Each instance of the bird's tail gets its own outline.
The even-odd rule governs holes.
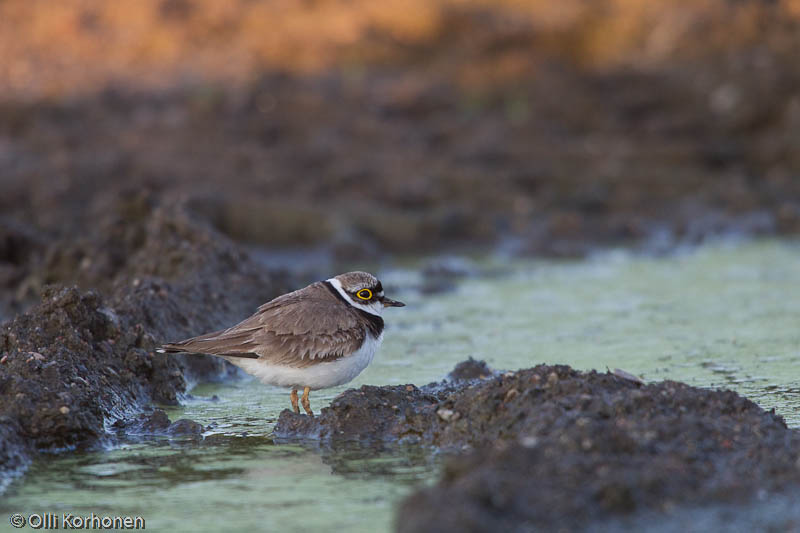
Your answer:
[[[186,349],[181,347],[180,344],[173,344],[165,344],[155,350],[158,353],[192,353],[190,352],[186,352]]]
[[[249,346],[237,344],[232,346],[229,343],[217,341],[216,336],[220,333],[216,332],[174,343],[168,343],[163,345],[155,350],[158,353],[170,354],[179,353],[184,353],[198,355],[211,355],[226,358],[251,358],[256,359],[260,357],[257,353],[252,352]]]
[[[221,333],[223,331],[217,331],[171,343],[164,343],[161,347],[156,349],[156,353],[182,353],[215,355],[215,354],[204,349],[199,344],[212,338]]]

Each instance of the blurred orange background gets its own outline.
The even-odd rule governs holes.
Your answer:
[[[800,1],[663,0],[529,1],[499,0],[390,0],[376,3],[365,0],[218,1],[214,0],[117,0],[111,3],[86,0],[8,0],[0,4],[0,91],[24,97],[56,96],[89,90],[113,83],[162,88],[189,81],[245,82],[262,70],[284,70],[296,73],[312,73],[327,69],[355,69],[388,64],[422,70],[416,74],[450,77],[467,86],[492,84],[534,73],[538,62],[555,59],[588,68],[653,68],[677,60],[695,59],[756,45],[772,53],[790,53],[797,44],[795,26],[800,16]]]
[[[329,0],[143,0],[87,1],[5,0],[0,11],[0,212],[50,234],[79,234],[110,212],[126,212],[116,204],[134,193],[146,197],[149,206],[181,204],[232,238],[262,245],[330,245],[356,260],[371,250],[416,252],[462,244],[490,244],[509,236],[520,239],[522,253],[579,255],[595,244],[636,242],[665,230],[675,242],[730,231],[755,234],[800,233],[800,71],[798,65],[800,1],[724,0],[403,1]]]

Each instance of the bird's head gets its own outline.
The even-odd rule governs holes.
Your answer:
[[[404,303],[386,297],[381,282],[372,274],[360,271],[355,271],[338,275],[328,280],[354,306],[373,314],[380,314],[385,307],[404,307]]]

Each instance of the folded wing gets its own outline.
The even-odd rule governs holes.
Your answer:
[[[356,314],[332,297],[325,287],[315,284],[303,289],[304,294],[300,295],[298,291],[284,295],[260,307],[257,313],[230,328],[162,346],[165,352],[188,352],[235,358],[258,358],[271,363],[304,368],[324,361],[332,361],[346,356],[357,350],[365,339],[366,331]]]

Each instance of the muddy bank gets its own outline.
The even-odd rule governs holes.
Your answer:
[[[594,246],[652,242],[659,250],[725,233],[751,235],[800,233],[800,192],[797,125],[800,120],[794,20],[776,3],[715,1],[702,8],[660,1],[652,14],[624,4],[607,10],[577,3],[551,20],[544,3],[518,13],[504,2],[469,5],[434,2],[419,13],[425,31],[407,41],[380,40],[359,3],[334,8],[363,31],[349,52],[318,43],[319,31],[308,31],[299,41],[338,57],[327,67],[299,73],[287,64],[252,65],[237,83],[221,82],[216,71],[188,82],[166,64],[144,68],[138,53],[127,75],[139,78],[157,71],[167,86],[156,89],[109,81],[127,77],[104,53],[79,61],[79,78],[86,78],[89,65],[99,68],[94,87],[74,95],[23,99],[0,88],[0,167],[3,177],[0,213],[24,230],[12,232],[12,242],[36,242],[38,234],[75,235],[91,230],[95,217],[106,214],[114,199],[146,188],[163,198],[182,198],[195,214],[234,240],[272,247],[324,246],[343,259],[358,261],[396,252],[409,253],[510,242],[519,254],[579,256]],[[187,36],[210,30],[201,21],[221,17],[220,28],[239,20],[237,31],[222,33],[212,48],[226,59],[252,57],[247,44],[263,42],[261,31],[254,30],[251,6],[242,4],[224,15],[196,5],[197,17],[152,18],[150,31],[140,27],[141,38],[172,41],[183,65],[197,60],[198,43]],[[63,63],[41,64],[51,53],[21,53],[6,58],[28,74],[33,95],[36,75],[64,78]],[[54,24],[98,44],[91,29],[79,24],[85,14],[77,4],[51,15]],[[677,47],[648,62],[639,38],[674,30]],[[599,35],[620,36],[621,57],[593,68],[591,42],[609,52]],[[19,23],[8,27],[9,50],[30,38],[22,29],[30,17],[19,14]],[[274,16],[303,19],[328,16],[322,3]],[[0,283],[6,267],[25,260],[24,255],[4,251],[0,241]],[[287,43],[270,42],[269,50],[283,47],[290,64],[298,60],[294,34]],[[126,3],[132,13],[159,13],[158,1]],[[114,28],[114,15],[99,5],[88,18]],[[662,8],[675,25],[657,25]],[[398,5],[380,11],[406,19]],[[547,20],[565,24],[549,35]],[[635,34],[621,38],[618,23]],[[710,30],[721,38],[712,45],[707,37]],[[126,41],[115,45],[127,57]],[[107,31],[109,38],[130,28]],[[29,43],[34,51],[45,43]]]
[[[17,421],[27,442],[35,449],[58,451],[94,441],[104,436],[104,420],[122,417],[133,412],[145,401],[173,404],[177,402],[176,396],[185,386],[178,360],[153,356],[154,341],[141,324],[133,323],[125,315],[121,317],[93,292],[83,293],[74,288],[49,291],[44,295],[44,303],[32,313],[22,315],[3,329],[2,348],[5,358],[2,377],[3,415]]]
[[[210,358],[153,354],[159,343],[229,325],[251,313],[259,304],[286,290],[282,275],[270,273],[225,238],[183,212],[179,206],[156,206],[143,196],[132,196],[115,204],[113,210],[97,220],[92,231],[76,238],[41,240],[21,264],[21,299],[41,297],[41,304],[2,326],[0,333],[0,431],[4,436],[0,450],[0,472],[17,471],[35,452],[68,450],[91,445],[114,436],[107,431],[128,428],[126,420],[139,414],[149,404],[176,404],[178,395],[186,390],[187,382],[218,379],[233,374],[233,368]],[[190,424],[163,427],[164,419],[149,425],[169,433],[198,430]],[[77,283],[81,288],[60,286]],[[143,431],[134,424],[132,432]]]
[[[567,366],[543,366],[490,377],[478,366],[469,381],[452,381],[425,386],[365,387],[344,393],[313,419],[284,411],[274,431],[279,438],[316,438],[335,446],[348,440],[367,441],[371,439],[423,443],[464,454],[449,460],[438,484],[415,493],[399,507],[396,525],[398,531],[484,531],[583,526],[591,522],[644,510],[659,512],[683,505],[748,501],[760,493],[778,491],[800,484],[800,434],[787,428],[782,418],[729,391],[710,391],[670,381],[646,385],[609,373],[577,372]]]
[[[408,75],[401,70],[368,74],[355,86],[337,72],[310,78],[270,73],[232,92],[214,88],[149,95],[112,90],[82,101],[0,106],[0,135],[11,140],[2,148],[18,165],[5,168],[0,210],[15,224],[22,222],[37,232],[76,235],[91,228],[93,217],[108,210],[107,201],[142,186],[162,197],[183,197],[196,215],[235,240],[273,247],[324,246],[341,259],[359,261],[397,252],[412,253],[470,246],[490,247],[511,237],[519,254],[579,256],[596,246],[653,242],[663,249],[725,233],[751,235],[800,233],[800,185],[793,177],[799,161],[787,118],[798,80],[776,79],[768,91],[780,111],[758,105],[763,88],[737,73],[719,72],[700,87],[694,81],[706,66],[642,73],[586,73],[565,68],[544,72],[514,88],[497,88],[472,96],[448,81],[421,81],[422,87],[397,102],[384,93],[403,90]],[[742,104],[721,117],[708,105],[710,91],[725,89],[731,77]],[[278,102],[266,112],[259,111],[263,97]],[[59,189],[52,189],[52,175],[60,176]],[[509,113],[509,107],[525,109],[519,117]],[[104,146],[104,157],[95,157],[97,146]]]

